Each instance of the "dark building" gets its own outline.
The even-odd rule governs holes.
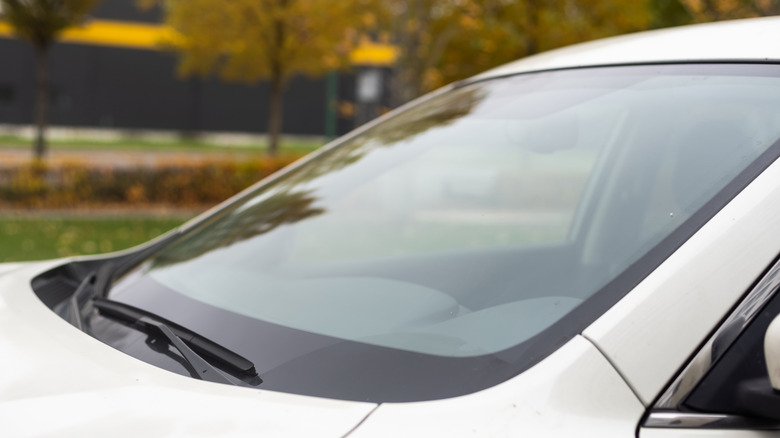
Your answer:
[[[51,50],[51,101],[50,124],[63,126],[112,128],[122,130],[145,129],[172,130],[182,132],[204,132],[223,131],[257,133],[267,133],[269,86],[264,81],[254,85],[222,82],[216,78],[180,78],[176,76],[176,59],[174,54],[151,48],[131,48],[112,44],[58,42]],[[0,103],[0,124],[27,125],[33,122],[35,82],[35,58],[31,45],[5,35],[0,40]],[[284,134],[323,136],[326,132],[326,78],[295,77],[289,84],[284,99]],[[134,0],[104,0],[91,15],[94,21],[159,24],[163,21],[159,8],[145,11],[137,9]],[[355,73],[342,73],[337,76],[338,107],[349,108],[355,97]],[[336,132],[342,134],[355,126],[355,114],[337,113]]]

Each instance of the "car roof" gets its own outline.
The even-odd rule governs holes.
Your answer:
[[[780,17],[776,16],[692,25],[630,34],[578,44],[530,56],[501,66],[471,78],[477,80],[498,76],[528,72],[581,67],[634,64],[696,62],[712,61],[717,62],[735,61],[746,62],[780,62]]]

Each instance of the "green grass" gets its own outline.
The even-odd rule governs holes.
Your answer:
[[[128,248],[149,240],[183,223],[184,218],[82,218],[78,217],[60,218],[40,218],[0,217],[0,262],[39,260],[69,256],[102,253]]]
[[[49,147],[54,150],[93,150],[98,149],[121,150],[135,150],[144,151],[148,150],[163,151],[190,151],[205,152],[209,151],[230,152],[261,152],[267,149],[267,142],[259,142],[237,145],[222,145],[209,141],[193,139],[157,140],[138,139],[130,137],[114,140],[80,139],[55,139],[49,140]],[[310,152],[323,145],[323,141],[314,139],[283,139],[280,147],[281,153],[290,153],[301,154]],[[0,135],[0,148],[32,148],[32,140],[17,136]]]

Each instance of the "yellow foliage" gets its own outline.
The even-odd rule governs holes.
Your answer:
[[[207,75],[215,72],[227,80],[251,83],[266,79],[270,82],[270,111],[268,126],[270,156],[277,153],[282,126],[282,93],[289,78],[296,74],[317,75],[346,66],[349,60],[349,53],[355,42],[356,29],[372,22],[367,19],[365,5],[372,0],[340,0],[336,1],[304,0],[142,0],[142,7],[160,3],[166,10],[166,23],[175,30],[183,43],[170,47],[180,53],[179,73],[183,75],[194,74]]]
[[[26,40],[39,50],[46,49],[59,38],[63,31],[69,27],[79,24],[93,8],[99,0],[72,0],[51,2],[15,0],[0,0],[0,14],[8,23],[16,35]]]
[[[351,30],[367,25],[373,27],[374,20],[359,0],[341,0],[337,2],[326,2],[319,0],[169,0],[162,3],[166,10],[166,21],[185,41],[184,46],[175,48],[181,55],[180,74],[206,74],[217,72],[226,79],[251,83],[278,75],[284,80],[295,74],[319,75],[333,68],[340,68],[347,65],[349,52],[355,43],[354,39],[350,40]],[[149,6],[154,0],[142,0],[144,6]]]
[[[701,22],[754,17],[780,14],[780,0],[681,0],[692,14],[697,21]]]
[[[432,89],[527,55],[586,40],[646,29],[651,26],[652,13],[649,5],[653,0],[628,2],[617,0],[532,0],[518,1],[496,0],[375,0],[379,28],[391,34],[400,51],[395,82],[395,103],[399,104]]]

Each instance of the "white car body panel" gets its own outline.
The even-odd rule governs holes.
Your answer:
[[[11,272],[24,266],[24,264],[22,263],[3,263],[5,264],[0,264],[0,275],[6,274]]]
[[[639,438],[775,438],[778,436],[777,431],[747,430],[736,430],[730,429],[726,430],[710,429],[656,429],[644,428],[640,430]]]
[[[588,42],[546,52],[503,65],[475,77],[479,79],[525,72],[588,66],[672,62],[733,61],[780,61],[780,46],[776,44],[780,37],[780,17],[766,17],[757,19],[717,22],[631,34]]]
[[[581,334],[535,366],[507,382],[470,395],[426,402],[377,404],[332,400],[214,384],[171,373],[130,357],[80,332],[43,305],[30,288],[31,278],[64,262],[0,265],[0,358],[4,358],[0,372],[0,437],[50,436],[65,437],[102,436],[347,436],[353,437],[414,435],[439,436],[634,436],[646,409],[766,267],[773,261],[780,249],[780,163],[775,163],[632,291]],[[520,60],[473,78],[478,79],[532,71],[616,64],[700,61],[780,61],[780,17],[717,23],[617,37],[562,49]],[[765,432],[703,430],[643,429],[640,438],[744,436],[749,437],[767,436]]]
[[[9,438],[46,436],[67,437],[108,436],[112,437],[281,436],[309,436],[340,437],[345,435],[375,408],[375,404],[324,399],[210,383],[168,372],[124,354],[79,331],[51,311],[34,294],[29,286],[31,277],[58,265],[61,261],[17,266],[14,275],[0,275],[0,343],[0,358],[4,359],[0,368],[0,436]]]
[[[627,437],[633,435],[645,409],[619,375],[589,341],[577,336],[549,357],[517,377],[500,385],[466,396],[442,400],[412,403],[383,403],[349,438],[416,436],[424,437],[522,436],[569,437],[586,435],[598,431],[598,437]]]
[[[559,436],[569,436],[584,427],[602,431],[602,436],[625,436],[632,433],[644,412],[644,407],[612,366],[588,340],[578,336],[527,372],[498,386],[467,396],[429,402],[384,404],[377,410],[375,404],[333,400],[236,387],[201,381],[165,371],[126,355],[80,332],[43,305],[29,287],[30,278],[64,262],[59,261],[15,266],[15,275],[0,276],[0,332],[15,335],[0,339],[0,357],[15,357],[3,366],[0,376],[0,436],[26,437],[141,436],[345,436],[368,416],[368,420],[349,436],[413,434],[492,436],[533,431],[537,433],[552,432]],[[39,421],[43,412],[47,421]]]
[[[634,389],[644,404],[649,405],[700,344],[777,255],[780,244],[780,162],[775,162],[677,251],[632,291],[583,332],[610,360]]]

